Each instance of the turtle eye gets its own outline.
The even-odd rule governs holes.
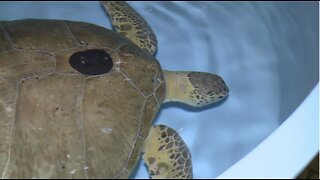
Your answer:
[[[104,50],[96,49],[89,49],[91,50],[80,51],[75,53],[70,56],[69,61],[70,65],[76,70],[81,73],[87,75],[99,75],[107,73],[112,69],[113,63],[111,56],[105,51]]]

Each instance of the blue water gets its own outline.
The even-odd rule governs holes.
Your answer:
[[[318,55],[319,23],[318,2],[129,2],[149,23],[157,35],[159,46],[156,56],[164,69],[171,70],[191,70],[215,73],[223,77],[230,90],[230,95],[224,102],[203,109],[195,109],[173,103],[163,105],[154,124],[165,124],[177,130],[189,146],[192,154],[195,178],[214,178],[231,166],[248,153],[277,128],[295,109],[312,89],[318,81],[319,67]],[[88,22],[111,28],[110,22],[98,2],[0,2],[0,20],[10,20],[26,18],[43,18],[72,20]],[[132,178],[148,178],[147,171],[142,161]]]

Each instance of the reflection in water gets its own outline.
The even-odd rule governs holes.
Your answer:
[[[177,103],[164,104],[155,121],[156,124],[165,124],[177,130],[182,136],[191,149],[193,160],[195,178],[201,178],[216,177],[248,153],[274,130],[295,109],[317,81],[318,67],[317,53],[318,45],[317,4],[310,2],[289,3],[259,2],[129,2],[147,20],[157,35],[159,46],[156,56],[165,70],[191,70],[215,73],[223,77],[230,90],[230,96],[222,103],[201,109],[193,109]],[[109,28],[112,28],[102,8],[95,2],[39,2],[35,3],[25,2],[6,2],[0,4],[0,20],[8,20],[26,18],[39,18],[64,19],[89,22]],[[142,162],[132,177],[137,178],[148,178],[147,172]]]

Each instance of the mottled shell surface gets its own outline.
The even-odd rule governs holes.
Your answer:
[[[115,178],[128,177],[136,164],[140,154],[143,140],[147,135],[153,119],[165,95],[165,85],[161,68],[158,62],[126,38],[110,30],[91,24],[78,22],[55,20],[30,20],[0,21],[0,170],[2,178]],[[103,50],[111,56],[113,64],[112,68],[108,73],[97,75],[84,75],[71,67],[69,61],[70,56],[77,52],[89,49],[96,49]]]

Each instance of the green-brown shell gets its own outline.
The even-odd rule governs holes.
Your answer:
[[[152,120],[164,98],[165,88],[162,71],[158,62],[124,37],[104,28],[86,23],[52,20],[19,20],[0,22],[0,170],[3,178],[101,178],[128,177],[139,157],[143,139],[148,133]],[[93,76],[83,75],[71,67],[68,60],[72,54],[89,49],[103,49],[112,57],[113,65],[111,71],[105,74]]]

